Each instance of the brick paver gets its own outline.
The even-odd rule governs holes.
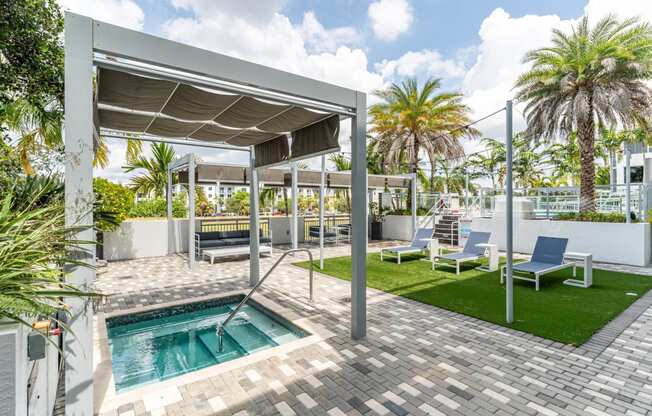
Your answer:
[[[332,335],[324,340],[217,376],[172,388],[176,392],[162,392],[166,400],[145,399],[115,408],[110,415],[342,415],[575,415],[621,415],[652,414],[652,309],[650,305],[640,306],[627,325],[612,336],[612,342],[592,348],[575,348],[368,288],[368,336],[360,342],[350,339],[349,283],[316,273],[316,303],[307,302],[307,271],[286,264],[280,266],[258,294],[281,304],[318,327],[327,329]],[[98,273],[97,288],[111,295],[100,308],[106,311],[118,311],[246,288],[248,281],[248,260],[209,264],[202,261],[194,272],[187,271],[182,256],[114,262]],[[348,246],[327,249],[328,256],[348,254]],[[269,269],[276,257],[262,259],[261,270]]]

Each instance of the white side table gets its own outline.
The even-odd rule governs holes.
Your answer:
[[[420,239],[420,241],[428,241],[429,251],[429,259],[425,261],[429,261],[432,263],[434,262],[436,257],[440,255],[441,249],[438,242],[438,238],[423,238],[425,239]]]
[[[480,266],[476,268],[479,270],[493,272],[498,270],[499,266],[499,258],[497,244],[481,243],[476,245],[476,247],[485,248],[489,253],[488,257],[489,261],[488,266]]]
[[[584,273],[583,280],[575,279],[566,279],[563,283],[567,285],[585,288],[588,288],[592,286],[592,253],[574,252],[564,252],[564,259],[576,262],[582,261],[583,263]]]

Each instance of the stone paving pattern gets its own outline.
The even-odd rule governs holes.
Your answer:
[[[307,302],[307,272],[285,263],[280,266],[257,296],[268,297],[335,334],[324,341],[204,380],[171,388],[152,397],[121,406],[106,414],[114,416],[168,415],[183,416],[220,415],[506,415],[652,415],[652,309],[649,303],[629,317],[628,326],[612,336],[610,345],[589,349],[571,347],[368,288],[368,334],[365,340],[353,341],[349,333],[350,288],[347,282],[316,273],[315,304]],[[194,272],[188,271],[181,256],[113,262],[98,272],[97,288],[111,295],[101,307],[106,311],[115,311],[246,288],[248,280],[248,260],[209,264],[202,261]],[[349,254],[349,247],[327,248],[328,256]],[[261,270],[267,270],[277,258],[277,254],[261,261]]]

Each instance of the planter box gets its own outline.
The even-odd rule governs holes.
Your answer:
[[[413,237],[411,226],[411,216],[395,215],[387,215],[383,224],[382,235],[384,239],[393,240],[402,240],[411,241]],[[426,217],[417,217],[417,222],[425,223]],[[428,222],[426,226],[430,226]]]
[[[381,222],[371,222],[370,233],[371,231],[371,240],[382,240],[383,236],[383,223]]]
[[[538,236],[562,237],[569,239],[567,251],[591,252],[595,261],[637,266],[647,266],[652,259],[652,238],[651,225],[647,223],[608,223],[544,220],[514,219],[514,251],[521,253],[531,253]],[[474,218],[472,226],[473,231],[487,231],[492,232],[491,242],[498,244],[500,250],[505,250],[505,219],[501,217],[495,218]]]

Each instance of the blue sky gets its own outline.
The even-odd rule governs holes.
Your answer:
[[[579,18],[587,14],[592,21],[612,12],[622,17],[638,16],[652,22],[651,0],[391,0],[65,0],[57,0],[64,8],[101,20],[270,66],[370,93],[368,103],[378,99],[371,92],[407,77],[416,77],[422,80],[428,77],[442,78],[443,89],[462,92],[475,117],[479,118],[503,106],[506,100],[512,97],[514,81],[528,67],[521,62],[522,55],[529,50],[547,45],[552,28],[568,31]],[[120,167],[124,161],[124,143],[111,143],[111,166],[99,174],[124,181]],[[505,121],[495,116],[478,126],[485,136],[501,138]],[[233,161],[233,155],[201,154],[208,161]],[[515,126],[517,130],[525,126],[518,106],[515,112]],[[340,141],[347,149],[348,125],[343,123]],[[478,150],[478,142],[464,141],[467,152]],[[177,149],[182,154],[189,149]]]

